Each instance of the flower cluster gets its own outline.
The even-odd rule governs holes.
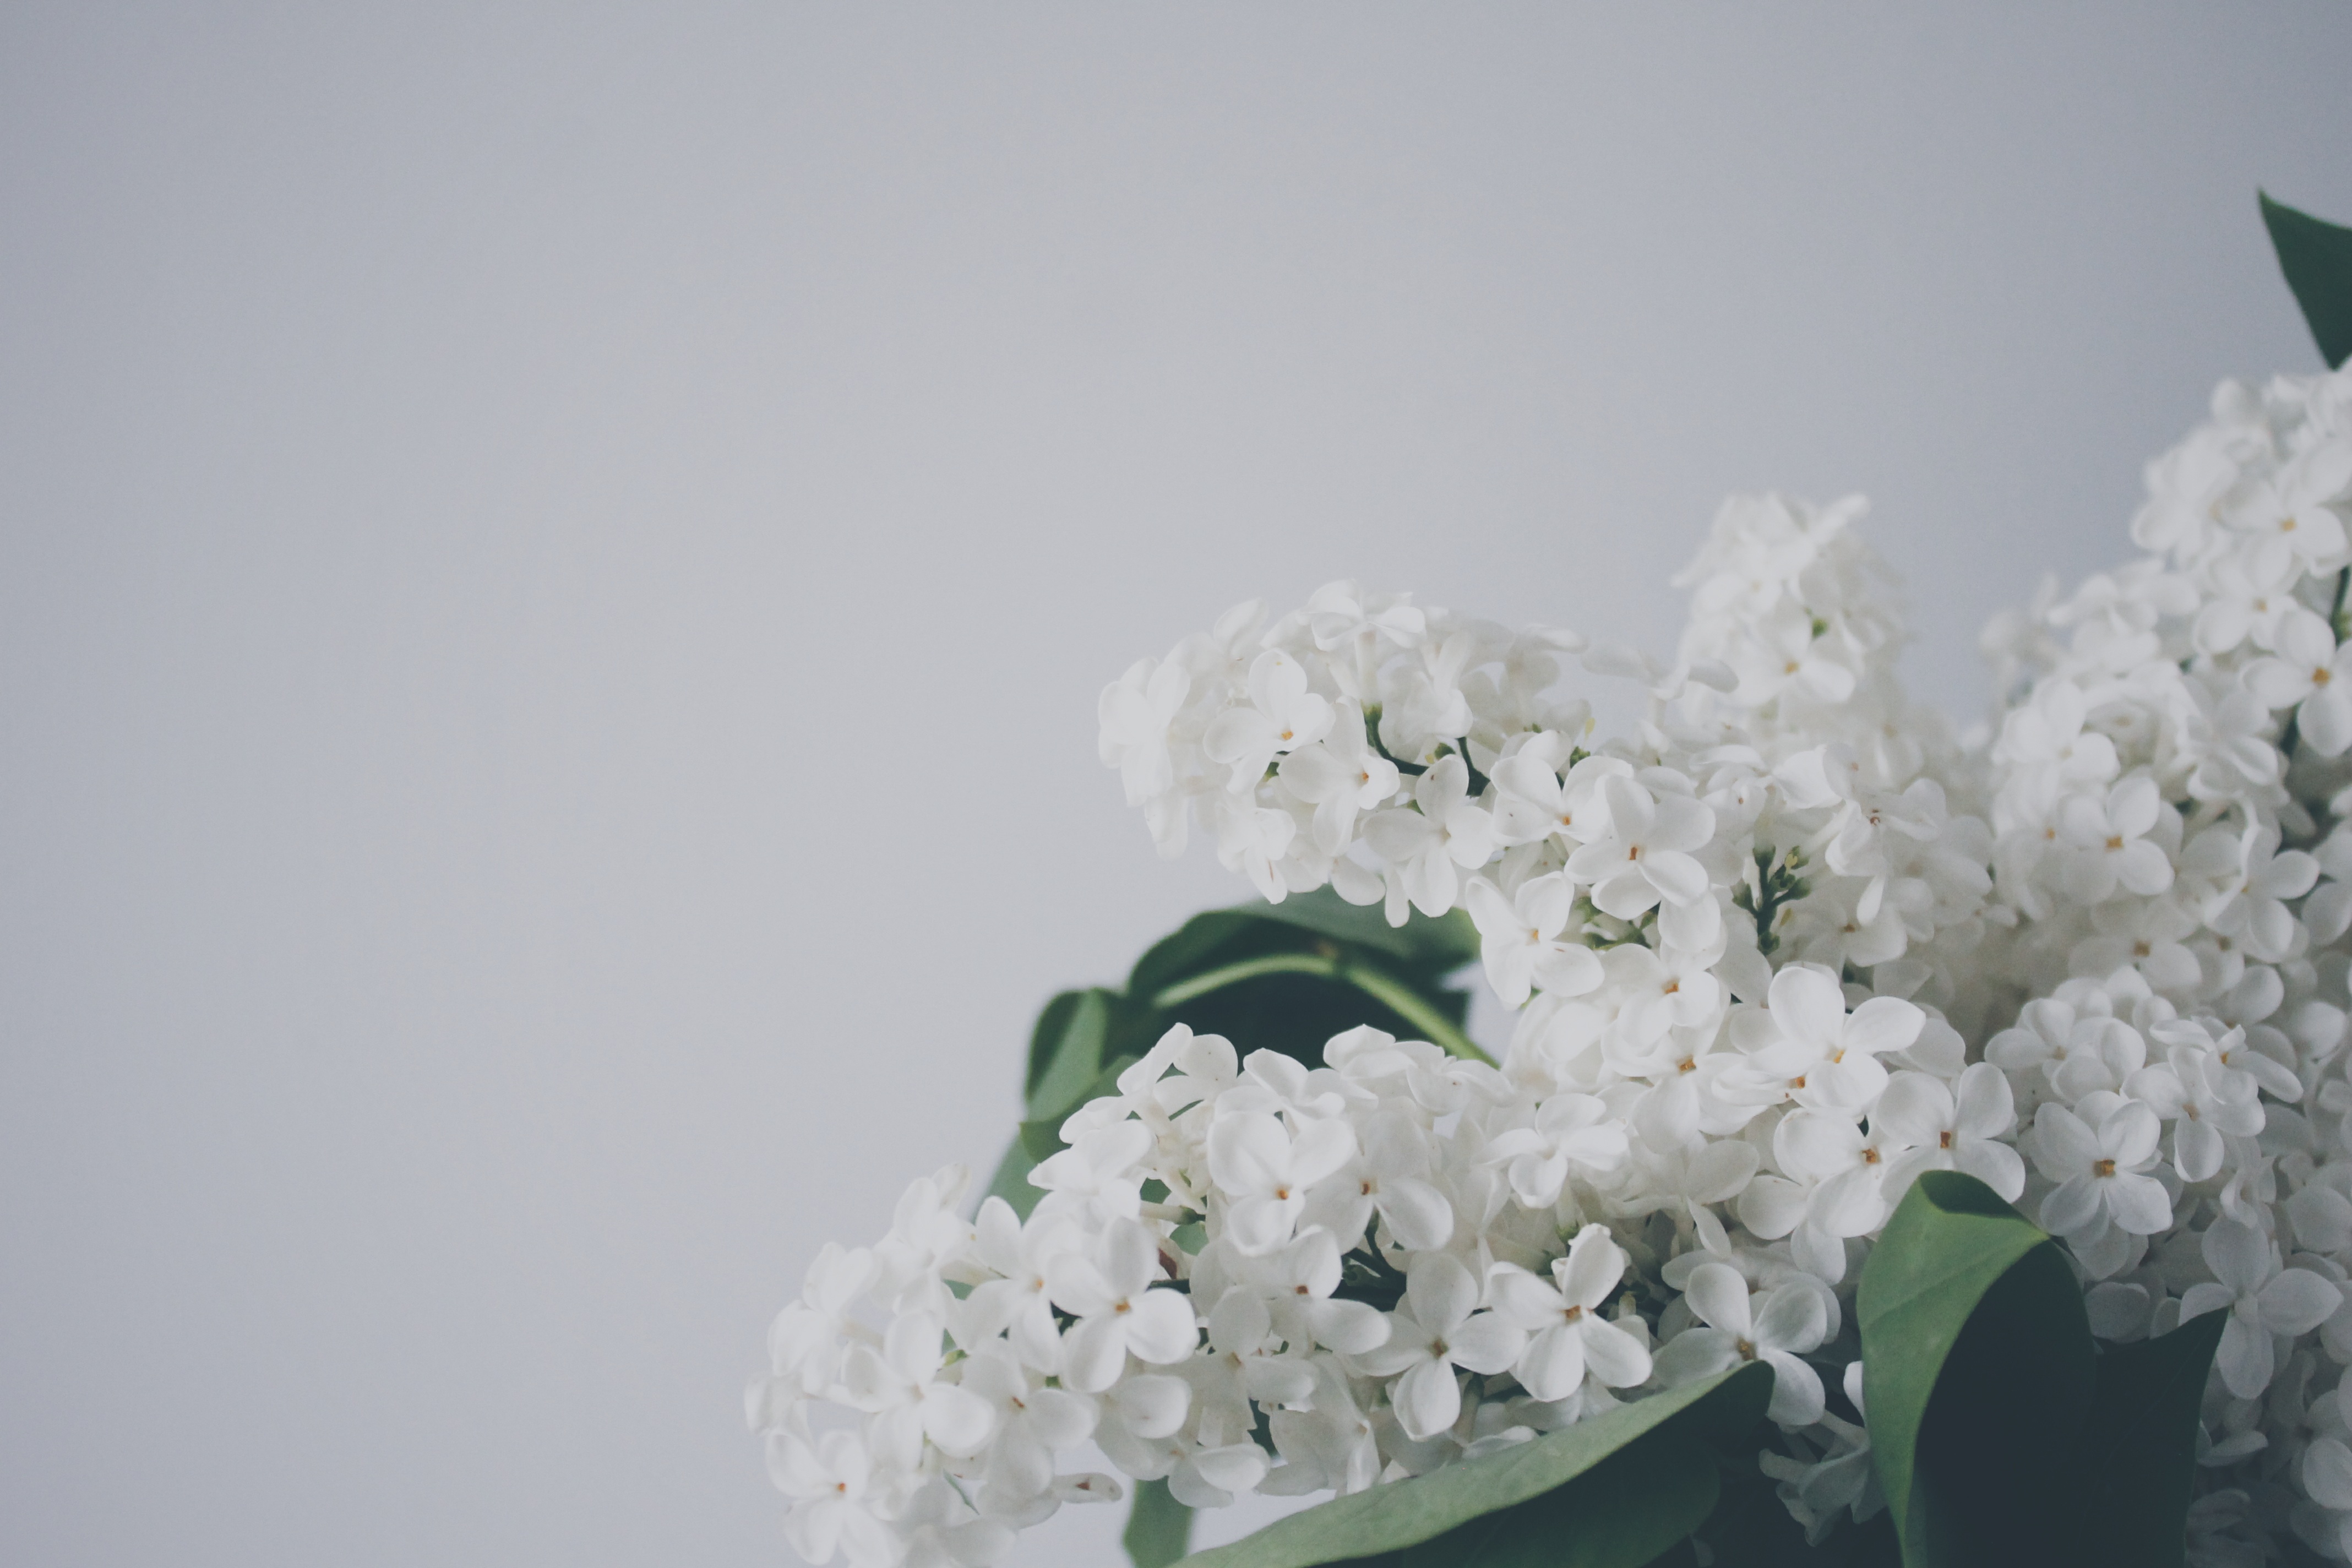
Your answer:
[[[1272,624],[1255,605],[1130,670],[1102,697],[1102,754],[1170,854],[1195,822],[1270,900],[1326,885],[1397,921],[1465,907],[1481,936],[1486,982],[1517,1016],[1499,1065],[1360,1028],[1328,1042],[1317,1065],[1178,1029],[1066,1123],[1026,1220],[995,1199],[962,1222],[950,1177],[917,1184],[883,1246],[821,1258],[752,1396],[805,1555],[988,1563],[1016,1527],[1117,1483],[1058,1468],[1090,1440],[1117,1469],[1202,1507],[1243,1492],[1351,1491],[1473,1456],[1752,1358],[1775,1371],[1769,1474],[1814,1539],[1877,1509],[1851,1319],[1853,1283],[1874,1237],[1920,1171],[1967,1171],[2063,1240],[2103,1339],[2139,1340],[2207,1311],[2230,1313],[2206,1404],[2192,1561],[2257,1563],[2287,1531],[2334,1561],[2352,1556],[2352,1101],[2346,1039],[2352,927],[2352,374],[2219,391],[2212,422],[2151,467],[2136,562],[1988,631],[2003,700],[1973,744],[1906,700],[1890,671],[1902,636],[1890,584],[1853,528],[1858,503],[1730,502],[1688,577],[1694,614],[1673,666],[1556,631],[1513,632],[1339,583]],[[1586,703],[1553,691],[1571,668],[1642,686],[1648,715],[1628,736],[1599,737]]]

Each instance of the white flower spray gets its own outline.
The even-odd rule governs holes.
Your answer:
[[[1864,1427],[1828,1408],[1828,1383],[1861,1412],[1848,1324],[1859,1261],[1918,1172],[1967,1171],[2063,1240],[2100,1337],[2132,1342],[2207,1311],[2230,1313],[2206,1401],[2191,1562],[2251,1563],[2286,1532],[2333,1561],[2352,1556],[2352,1080],[2345,1069],[2352,921],[2351,373],[2219,390],[2210,422],[2150,467],[2134,563],[1988,629],[2004,700],[1985,739],[1966,748],[1893,680],[1901,632],[1887,576],[1851,529],[1861,505],[1733,500],[1689,574],[1693,615],[1673,668],[1554,630],[1511,631],[1341,582],[1274,623],[1247,605],[1105,690],[1100,748],[1166,854],[1198,826],[1268,900],[1327,885],[1395,921],[1466,907],[1515,1030],[1499,1066],[1361,1028],[1330,1040],[1318,1067],[1177,1028],[1066,1125],[1027,1220],[993,1198],[964,1222],[961,1171],[917,1182],[876,1248],[825,1251],[771,1334],[771,1373],[750,1391],[795,1547],[814,1562],[985,1565],[1063,1502],[1118,1496],[1118,1481],[1062,1468],[1091,1441],[1120,1472],[1206,1508],[1244,1493],[1349,1492],[1475,1456],[1752,1358],[1774,1370],[1769,1474],[1813,1538],[1879,1508]],[[1598,738],[1585,703],[1553,694],[1569,665],[1645,687],[1649,716],[1631,736]],[[1386,1281],[1387,1310],[1341,1289],[1343,1277]]]

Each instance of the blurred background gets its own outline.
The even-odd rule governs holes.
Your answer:
[[[1118,978],[1147,942],[1197,909],[1248,895],[1205,854],[1163,865],[1093,752],[1100,686],[1247,596],[1286,605],[1345,574],[1507,621],[1546,620],[1669,652],[1682,610],[1667,583],[1732,489],[1873,497],[1872,537],[1913,584],[1916,685],[1966,717],[1983,702],[1973,637],[1989,613],[2121,556],[2143,463],[2200,417],[2217,377],[2318,368],[2255,216],[2255,191],[2352,220],[2352,11],[2335,4],[1922,7],[1439,5],[7,5],[0,9],[0,1559],[13,1564],[771,1564],[791,1561],[738,1391],[819,1244],[873,1237],[907,1179],[953,1158],[987,1171],[1010,1131],[1028,1021],[1055,988]],[[1026,1537],[1013,1567],[1114,1563],[1118,1510],[1087,1510]]]

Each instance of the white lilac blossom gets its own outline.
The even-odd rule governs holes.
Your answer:
[[[1811,1539],[1880,1508],[1849,1332],[1859,1262],[1921,1171],[1969,1172],[2061,1238],[2103,1339],[2141,1339],[2207,1311],[2230,1314],[2205,1410],[2190,1562],[2260,1562],[2291,1534],[2330,1561],[2352,1560],[2352,1084],[2345,1046],[2352,961],[2352,373],[2219,389],[2210,422],[2150,467],[2131,561],[1987,630],[2000,696],[1992,721],[1968,741],[1905,695],[1891,671],[1904,637],[1889,577],[1858,537],[1859,501],[1819,509],[1773,496],[1727,503],[1689,574],[1693,616],[1671,666],[1554,629],[1514,630],[1340,582],[1279,618],[1247,605],[1105,690],[1100,752],[1168,854],[1197,826],[1270,901],[1326,885],[1397,922],[1464,907],[1481,935],[1486,979],[1515,1021],[1497,1067],[1358,1028],[1304,1062],[1177,1029],[1066,1122],[1025,1221],[996,1199],[957,1219],[958,1172],[919,1182],[882,1245],[823,1253],[771,1336],[772,1370],[749,1396],[801,1552],[866,1564],[994,1563],[1017,1529],[1122,1483],[1079,1468],[1090,1441],[1130,1480],[1165,1479],[1183,1501],[1359,1489],[1460,1460],[1749,1359],[1774,1369],[1769,1474]],[[1631,734],[1598,734],[1577,679],[1634,679],[1648,710]]]

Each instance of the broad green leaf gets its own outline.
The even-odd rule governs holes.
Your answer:
[[[1096,1078],[1064,1109],[1050,1115],[1021,1123],[1019,1143],[1030,1153],[1034,1163],[1041,1163],[1064,1147],[1059,1131],[1071,1111],[1089,1101],[1118,1093],[1117,1078],[1139,1058],[1134,1056],[1120,1055],[1103,1065]]]
[[[1257,952],[1308,951],[1321,941],[1373,954],[1401,973],[1436,974],[1455,970],[1479,954],[1475,931],[1461,910],[1433,920],[1415,913],[1402,929],[1390,927],[1380,909],[1352,906],[1328,888],[1288,897],[1280,904],[1255,902],[1203,912],[1146,952],[1130,974],[1130,993],[1140,997],[1218,963]]]
[[[2203,1315],[2155,1340],[2107,1349],[2097,1358],[2095,1392],[2077,1450],[2078,1463],[2064,1489],[2079,1504],[2072,1521],[2074,1546],[2067,1558],[2075,1563],[2117,1563],[2149,1568],[2179,1568],[2184,1560],[2186,1519],[2195,1471],[2199,1415],[2208,1376],[2227,1313]]]
[[[2352,229],[2318,219],[2261,194],[2260,207],[2282,270],[2329,368],[2339,368],[2352,353]]]
[[[982,1197],[994,1196],[1004,1199],[1024,1221],[1043,1193],[1029,1184],[1028,1175],[1039,1161],[1029,1151],[1024,1137],[1016,1133],[1001,1160]]]
[[[1183,1557],[1191,1536],[1193,1510],[1172,1496],[1165,1479],[1138,1483],[1121,1542],[1136,1568],[1166,1568]]]
[[[1391,929],[1379,912],[1350,906],[1326,889],[1272,905],[1254,904],[1199,915],[1144,954],[1124,992],[1097,988],[1063,992],[1046,1004],[1033,1029],[1023,1083],[1024,1110],[1019,1135],[998,1166],[985,1194],[1003,1197],[1025,1217],[1040,1195],[1026,1181],[1030,1170],[1061,1148],[1059,1127],[1085,1100],[1116,1091],[1116,1078],[1176,1023],[1230,1038],[1241,1053],[1268,1047],[1317,1064],[1330,1037],[1366,1023],[1404,1037],[1430,1038],[1459,1055],[1477,1053],[1462,1030],[1468,996],[1441,983],[1477,951],[1475,930],[1461,913]]]
[[[1533,1500],[1482,1517],[1402,1552],[1398,1568],[1642,1568],[1685,1539],[1708,1517],[1721,1490],[1715,1455],[1707,1447],[1668,1429],[1654,1432],[1619,1449],[1569,1483]]]
[[[1979,1564],[2046,1552],[2063,1512],[2055,1480],[2074,1459],[2094,1385],[2093,1348],[2078,1281],[2054,1244],[1980,1182],[1957,1172],[1925,1173],[1900,1204],[1864,1269],[1856,1302],[1874,1458],[1908,1568]]]
[[[1457,1554],[1473,1544],[1498,1552],[1495,1567],[1574,1563],[1580,1568],[1636,1568],[1704,1519],[1716,1496],[1714,1461],[1705,1447],[1744,1438],[1760,1421],[1770,1394],[1771,1371],[1759,1363],[1640,1400],[1569,1428],[1489,1456],[1332,1500],[1278,1521],[1242,1541],[1186,1558],[1185,1568],[1305,1568],[1402,1552],[1412,1568],[1441,1562],[1456,1568],[1487,1561]],[[1602,1480],[1595,1489],[1578,1488],[1560,1506],[1570,1513],[1496,1522],[1478,1540],[1454,1542],[1434,1556],[1408,1551],[1493,1514],[1542,1499],[1585,1476]],[[1703,1479],[1635,1487],[1626,1470],[1603,1465],[1637,1445],[1652,1470],[1694,1470]],[[1644,1551],[1643,1556],[1567,1555],[1572,1541],[1588,1533],[1596,1551]],[[1653,1546],[1642,1518],[1650,1510],[1677,1530]],[[1537,1537],[1543,1542],[1541,1555],[1530,1556]]]
[[[1475,933],[1460,912],[1439,921],[1417,920],[1392,931],[1377,913],[1348,905],[1327,889],[1275,905],[1255,904],[1201,914],[1144,954],[1129,979],[1131,1019],[1116,1044],[1139,1055],[1169,1026],[1178,1022],[1230,1038],[1241,1052],[1271,1047],[1318,1065],[1323,1043],[1344,1030],[1366,1024],[1407,1037],[1430,1038],[1457,1054],[1476,1054],[1462,1029],[1468,995],[1442,984],[1475,950]]]
[[[1245,906],[1233,912],[1247,912],[1260,920],[1295,925],[1316,934],[1383,954],[1412,969],[1450,971],[1479,957],[1478,933],[1463,908],[1434,919],[1415,912],[1402,927],[1391,927],[1381,907],[1351,905],[1326,888],[1286,898],[1283,903]]]
[[[1068,1115],[1101,1075],[1102,1064],[1118,999],[1113,993],[1097,988],[1058,994],[1041,1015],[1033,1032],[1026,1087],[1025,1121],[1039,1121]]]
[[[1706,1546],[1714,1568],[1899,1568],[1900,1555],[1889,1516],[1883,1509],[1860,1525],[1843,1518],[1821,1544],[1811,1545],[1779,1496],[1775,1481],[1762,1473],[1750,1455],[1736,1465],[1726,1465],[1722,1500],[1694,1538]],[[1660,1568],[1697,1568],[1697,1553],[1683,1548],[1661,1559]]]

